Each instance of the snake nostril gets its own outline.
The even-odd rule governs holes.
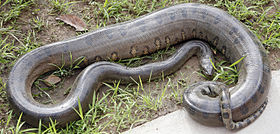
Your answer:
[[[214,98],[218,97],[220,95],[214,90],[213,90],[211,86],[207,86],[201,89],[201,94],[209,97]]]
[[[202,95],[207,95],[207,91],[204,89],[202,89],[201,92]]]

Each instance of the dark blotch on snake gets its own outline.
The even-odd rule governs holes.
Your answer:
[[[154,42],[156,49],[159,50],[161,46],[161,41],[159,37],[157,37]]]
[[[264,89],[262,85],[261,84],[258,90],[259,93],[263,94],[264,93]]]
[[[192,32],[193,38],[196,38],[196,29],[193,29]]]
[[[214,24],[218,24],[221,20],[219,15],[218,15],[215,17]]]
[[[222,102],[225,100],[224,96],[221,96],[220,99],[221,103]]]
[[[120,28],[119,30],[122,37],[123,37],[127,34],[127,30],[124,28]]]
[[[149,46],[145,46],[143,50],[143,54],[149,54],[149,50],[150,50]]]
[[[243,126],[241,122],[237,123],[237,124],[239,128]]]
[[[135,57],[137,53],[137,48],[133,46],[130,48],[130,54]]]
[[[251,122],[250,118],[249,120],[248,118],[246,121],[247,124],[250,124]]]
[[[233,124],[230,124],[230,128],[234,128]]]
[[[219,37],[217,36],[215,36],[212,43],[213,43],[214,46],[217,46],[219,41]]]
[[[227,50],[226,46],[222,46],[222,53],[225,54],[226,54],[226,50]]]
[[[187,108],[190,110],[188,110],[190,114],[194,115],[195,114],[195,110],[190,107]]]
[[[170,40],[169,36],[166,36],[165,39],[165,43],[168,45],[170,45]]]
[[[225,103],[222,103],[222,109],[228,109],[229,107],[229,105]]]
[[[105,29],[107,30],[104,30],[104,32],[109,39],[112,39],[113,37],[113,31],[109,29]]]
[[[208,118],[209,114],[207,113],[203,113],[203,118],[206,119]]]
[[[182,9],[181,12],[182,15],[185,19],[187,16],[187,10],[186,9]]]
[[[225,119],[229,119],[229,113],[228,112],[224,112],[223,115],[224,120]]]
[[[95,58],[95,61],[101,61],[102,60],[101,56],[95,56],[94,60]]]
[[[186,31],[182,30],[181,31],[182,40],[185,40],[186,36],[185,37],[185,32]]]
[[[193,14],[196,14],[197,12],[196,8],[195,7],[192,11]]]
[[[270,73],[271,71],[269,65],[265,64],[263,64],[264,70],[266,73]]]
[[[255,119],[259,117],[255,114],[253,114],[253,118]]]
[[[204,10],[206,9],[202,10],[202,18],[205,19],[208,14],[206,10]]]
[[[234,27],[230,30],[229,34],[232,35],[233,33],[237,34],[238,31],[236,27]]]
[[[113,52],[111,55],[111,59],[113,60],[117,60],[119,57],[118,58],[118,53],[117,52]]]
[[[240,112],[244,115],[246,115],[247,114],[249,110],[247,106],[245,105],[244,105],[240,107]]]
[[[251,99],[253,103],[256,103],[258,101],[257,94],[255,94],[251,97],[253,98]]]
[[[172,12],[168,13],[169,15],[169,17],[171,20],[175,20],[175,11],[170,11]]]
[[[155,17],[155,19],[158,24],[162,24],[163,20],[162,21],[162,16],[159,16],[159,15]]]
[[[204,35],[202,31],[200,31],[199,34],[199,38],[203,39],[204,36],[202,35]]]
[[[240,42],[238,38],[235,38],[234,41],[235,44],[239,44]]]

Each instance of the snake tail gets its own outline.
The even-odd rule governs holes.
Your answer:
[[[226,128],[232,130],[237,130],[245,127],[249,125],[253,122],[261,115],[265,108],[267,104],[268,100],[265,101],[257,111],[248,117],[244,119],[241,121],[233,121],[232,117],[232,113],[230,103],[231,99],[230,101],[229,87],[222,83],[217,83],[220,91],[218,91],[219,93],[220,102],[221,114],[223,122]]]

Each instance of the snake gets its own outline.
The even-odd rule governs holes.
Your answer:
[[[200,63],[204,73],[211,75],[213,71],[211,50],[208,45],[220,52],[232,63],[244,57],[237,65],[239,73],[238,81],[236,85],[232,87],[228,87],[224,84],[219,82],[199,82],[190,86],[183,94],[183,105],[186,110],[193,119],[203,124],[217,126],[225,126],[229,129],[237,129],[245,127],[261,115],[267,104],[267,97],[270,85],[271,75],[268,58],[265,50],[258,38],[245,26],[235,18],[224,11],[214,7],[196,3],[186,3],[164,8],[132,20],[108,26],[65,40],[42,46],[22,56],[14,65],[10,72],[7,84],[7,91],[8,99],[12,107],[17,114],[22,113],[22,119],[34,126],[38,126],[40,119],[44,125],[50,123],[51,119],[57,121],[59,126],[63,127],[68,123],[80,119],[73,109],[78,109],[80,101],[83,111],[88,110],[88,106],[92,100],[93,93],[98,90],[103,81],[108,81],[116,79],[130,82],[132,78],[138,80],[140,76],[142,80],[162,74],[168,75],[179,69],[194,53],[200,57]],[[80,66],[85,68],[77,77],[69,94],[64,100],[58,103],[50,105],[44,105],[34,100],[31,93],[31,87],[34,81],[41,75],[56,69],[56,67],[49,64],[70,66],[72,61],[69,57],[70,55],[75,59],[82,57],[86,58]],[[185,44],[177,52],[166,61],[156,62],[133,68],[126,67],[118,64],[105,61],[109,59],[116,60],[134,57],[152,53],[156,51],[178,43]]]

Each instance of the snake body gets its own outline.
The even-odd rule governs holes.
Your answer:
[[[46,124],[49,122],[49,117],[57,120],[62,127],[69,122],[77,119],[78,115],[74,112],[73,108],[78,108],[78,98],[84,110],[88,109],[88,105],[91,101],[93,92],[99,88],[101,82],[106,80],[119,79],[130,81],[129,77],[145,79],[149,78],[150,74],[155,76],[162,73],[169,74],[175,71],[192,55],[194,50],[200,50],[201,63],[206,73],[210,73],[212,69],[207,48],[203,42],[195,41],[188,43],[167,61],[145,65],[137,68],[127,68],[113,63],[105,62],[93,63],[110,58],[114,60],[133,57],[151,53],[155,51],[177,43],[194,39],[203,40],[224,54],[227,59],[231,62],[236,61],[242,57],[246,57],[237,65],[240,72],[238,83],[235,87],[219,92],[228,94],[229,99],[225,102],[218,98],[211,97],[202,94],[203,88],[189,88],[192,89],[200,89],[195,92],[191,90],[185,92],[183,104],[194,119],[205,124],[214,125],[226,125],[229,129],[231,123],[235,128],[234,122],[239,122],[251,120],[251,116],[259,116],[263,110],[265,105],[271,78],[269,65],[266,54],[260,42],[246,27],[233,17],[221,10],[216,8],[200,4],[182,4],[162,9],[134,20],[99,29],[71,39],[43,46],[32,51],[21,57],[16,63],[10,73],[7,89],[8,98],[12,106],[17,113],[23,112],[22,118],[30,124],[37,126],[40,119]],[[65,100],[60,103],[52,105],[44,105],[37,102],[32,98],[31,91],[31,87],[36,78],[45,73],[57,69],[48,63],[59,65],[65,62],[66,66],[71,64],[69,57],[69,52],[71,52],[73,59],[84,56],[86,60],[83,65],[94,63],[85,69],[78,77],[75,81],[72,90]],[[232,117],[226,119],[221,113],[227,114],[227,110]],[[209,87],[213,86],[217,88],[217,84],[203,83]],[[227,103],[230,107],[224,109],[219,106]],[[221,99],[227,95],[219,95]],[[57,58],[64,54],[63,58]]]

